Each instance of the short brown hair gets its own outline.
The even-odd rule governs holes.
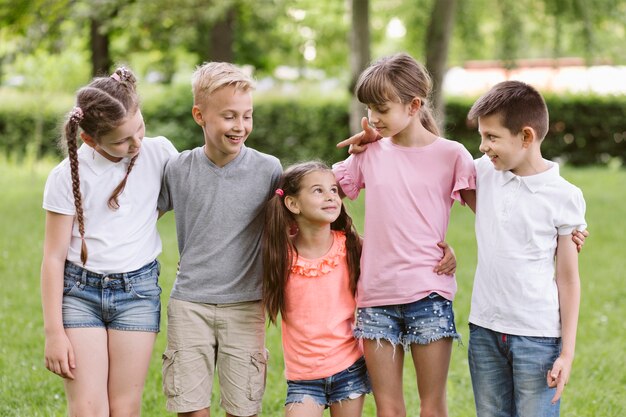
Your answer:
[[[535,131],[539,140],[543,140],[548,130],[549,116],[546,104],[542,96],[535,88],[521,81],[505,81],[497,84],[475,102],[468,113],[468,119],[474,120],[480,117],[499,114],[501,118],[502,125],[514,134],[518,133],[526,126],[532,127]]]

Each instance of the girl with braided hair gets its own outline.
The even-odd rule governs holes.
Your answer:
[[[159,330],[160,310],[159,264],[156,259],[161,251],[161,241],[155,224],[158,218],[157,203],[165,162],[177,151],[165,137],[144,138],[145,127],[136,90],[136,79],[131,70],[121,67],[109,77],[98,77],[77,92],[75,108],[70,112],[64,125],[64,142],[68,157],[52,170],[45,186],[43,208],[47,211],[41,280],[45,338],[45,362],[47,369],[64,378],[69,415],[111,416],[124,415],[139,415],[143,388],[156,335]],[[84,143],[78,147],[77,136]]]

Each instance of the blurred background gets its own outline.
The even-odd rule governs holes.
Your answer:
[[[73,106],[73,92],[96,75],[106,75],[119,65],[128,65],[138,74],[149,135],[167,135],[180,150],[201,144],[200,131],[189,116],[191,104],[190,76],[196,65],[206,61],[229,61],[245,67],[258,82],[255,107],[255,127],[249,145],[278,156],[286,163],[317,156],[332,163],[344,155],[333,144],[354,132],[365,109],[353,100],[351,89],[358,74],[375,58],[404,50],[426,65],[434,81],[432,102],[447,137],[461,141],[476,155],[478,136],[464,118],[473,100],[492,85],[506,79],[522,79],[544,92],[551,112],[551,129],[544,150],[549,158],[560,157],[575,165],[620,163],[626,155],[626,0],[613,0],[163,0],[0,0],[0,151],[11,158],[36,158],[57,153],[55,145],[60,120]]]

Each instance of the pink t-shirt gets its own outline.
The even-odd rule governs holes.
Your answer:
[[[452,301],[457,290],[454,276],[438,275],[432,271],[443,256],[443,250],[436,245],[445,239],[452,205],[455,199],[462,202],[459,191],[465,189],[475,189],[475,170],[472,157],[460,143],[441,138],[429,145],[417,148],[399,146],[385,138],[369,145],[367,150],[332,166],[340,186],[348,198],[355,199],[363,188],[367,189],[365,197],[365,214],[364,245],[361,260],[361,275],[358,286],[357,297],[358,307],[365,307],[404,304],[414,302],[434,292]]]
[[[285,375],[288,380],[309,380],[329,377],[349,367],[362,355],[358,344],[352,333],[355,316],[356,302],[350,290],[345,245],[345,235],[341,232],[333,231],[334,243],[326,255],[317,259],[306,259],[299,256],[292,268],[285,290],[286,304],[286,317],[281,322],[285,369]]]

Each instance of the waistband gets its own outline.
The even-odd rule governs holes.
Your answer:
[[[157,259],[136,270],[122,273],[110,273],[104,274],[93,272],[66,260],[65,265],[65,269],[75,274],[81,275],[84,278],[90,278],[103,279],[108,278],[108,280],[126,280],[134,276],[139,275],[152,269],[159,266]]]

